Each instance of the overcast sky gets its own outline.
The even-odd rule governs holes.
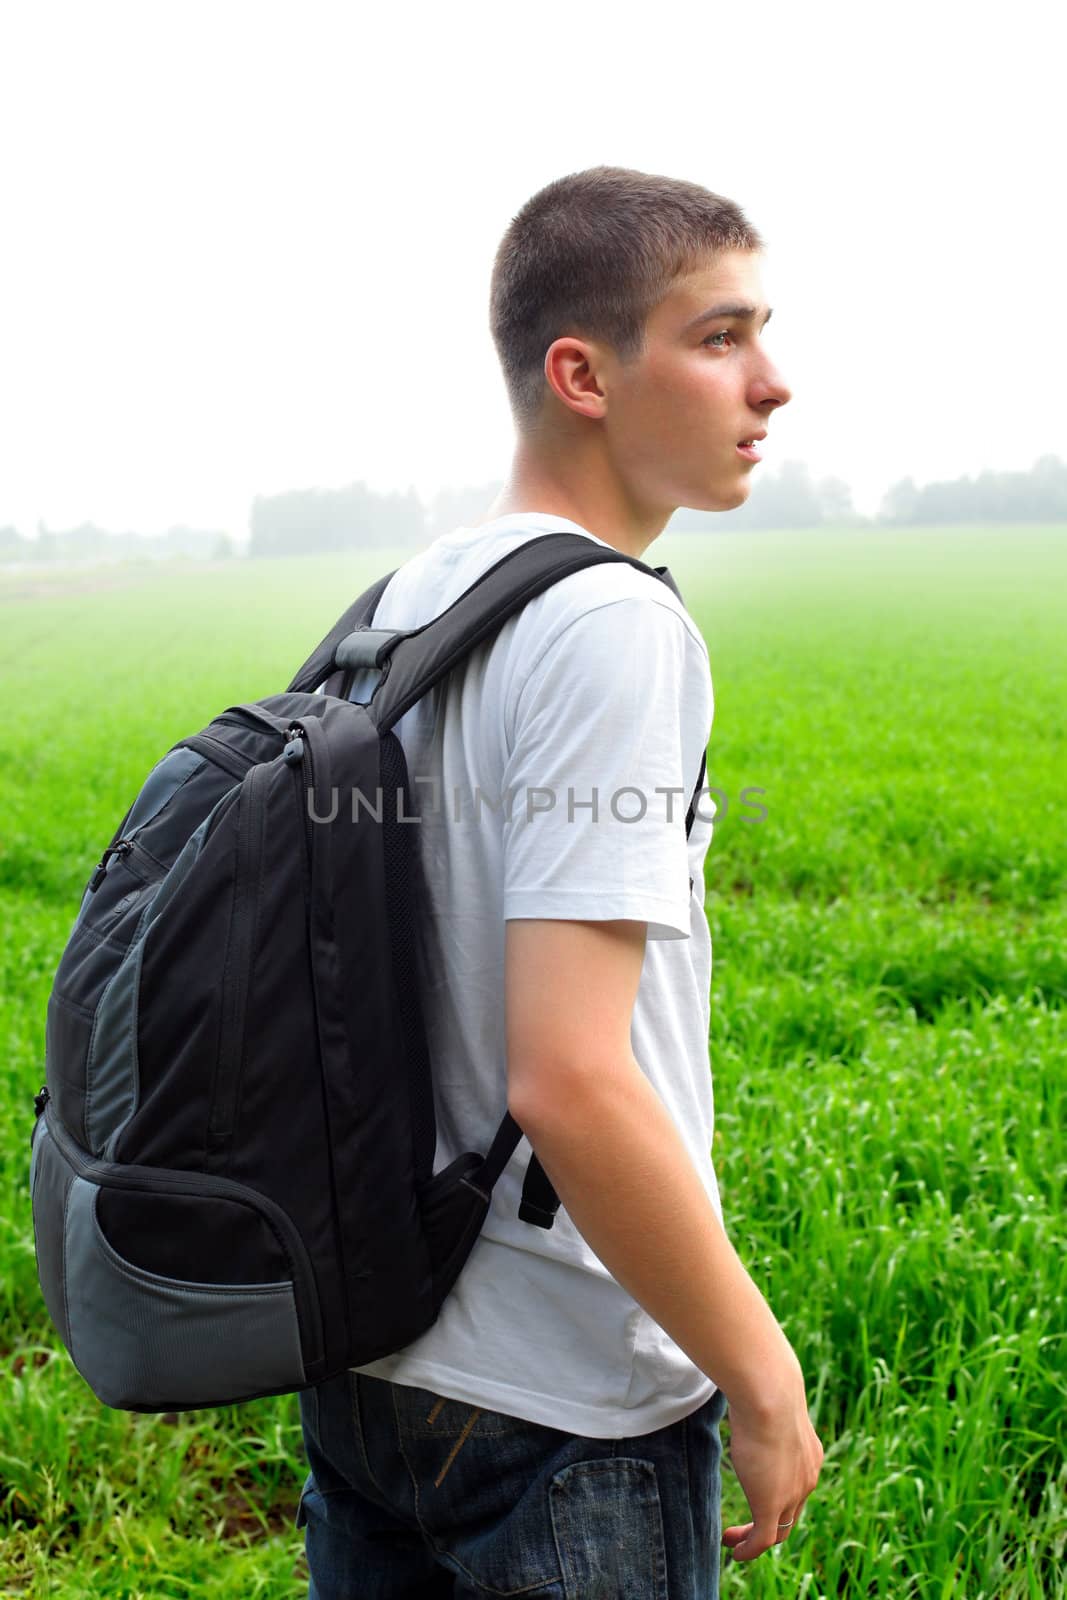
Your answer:
[[[396,7],[373,19],[357,4],[0,0],[0,305],[0,525],[67,527],[84,519],[152,534],[178,522],[245,533],[253,494],[355,481],[432,495],[437,488],[505,476],[513,435],[486,315],[491,258],[512,214],[548,180],[602,162],[694,180],[739,202],[770,244],[764,274],[775,317],[765,336],[795,395],[775,420],[765,464],[798,457],[853,484],[860,509],[873,510],[889,482],[1030,466],[1039,453],[1067,454],[1061,386],[1066,344],[1061,53],[1051,37],[1052,4],[830,3],[732,5],[548,3]]]

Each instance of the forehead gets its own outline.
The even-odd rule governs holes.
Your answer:
[[[665,296],[653,310],[648,321],[649,330],[666,333],[680,330],[693,318],[717,304],[731,302],[747,302],[765,309],[760,256],[756,251],[733,250],[723,252],[676,278]]]

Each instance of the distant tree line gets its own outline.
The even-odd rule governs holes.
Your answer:
[[[461,525],[481,523],[502,487],[502,479],[479,485],[442,488],[424,505],[411,487],[406,493],[379,494],[360,482],[341,489],[292,491],[271,497],[258,497],[252,502],[250,556],[286,555],[312,551],[335,551],[372,546],[417,547]]]
[[[256,496],[252,503],[249,554],[254,557],[289,555],[310,552],[335,552],[377,545],[393,548],[420,544],[425,538],[426,511],[411,487],[405,492],[377,493],[360,481],[343,488],[295,490],[268,497]]]
[[[726,531],[733,528],[787,529],[834,525],[842,527],[1008,522],[1067,522],[1067,465],[1054,455],[1044,455],[1028,471],[992,472],[917,486],[909,477],[890,486],[875,517],[866,517],[855,510],[849,485],[833,476],[815,480],[804,462],[786,460],[777,471],[761,471],[745,504],[734,510],[718,514],[679,508],[668,526],[675,531]]]
[[[175,525],[159,536],[108,532],[89,522],[61,532],[39,524],[36,538],[27,538],[12,526],[0,526],[0,563],[47,560],[71,561],[185,557],[196,560],[222,560],[240,553],[265,557],[377,547],[411,550],[458,526],[483,522],[502,487],[501,479],[480,485],[441,489],[425,507],[414,491],[380,493],[359,482],[338,489],[307,489],[256,497],[251,505],[251,541],[242,549],[228,532]],[[804,462],[786,461],[775,471],[762,469],[744,506],[722,513],[679,508],[668,522],[671,532],[761,529],[964,523],[1067,522],[1067,466],[1055,455],[1043,455],[1029,471],[992,472],[919,486],[907,477],[888,489],[876,518],[865,517],[854,509],[850,487],[838,477],[814,478]]]
[[[879,520],[893,524],[926,524],[972,522],[1054,522],[1067,520],[1067,466],[1053,454],[1040,457],[1029,471],[1000,472],[986,471],[974,476],[916,486],[911,477],[899,481],[886,492]]]
[[[199,530],[180,525],[171,526],[163,535],[147,536],[133,532],[111,533],[88,521],[68,530],[51,530],[39,522],[35,539],[27,538],[12,526],[0,526],[0,563],[31,561],[103,561],[123,559],[165,559],[179,557],[207,561],[226,559],[236,554],[235,542],[229,534],[220,530]]]

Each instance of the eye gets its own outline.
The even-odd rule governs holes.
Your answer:
[[[713,334],[702,340],[702,344],[719,349],[727,348],[723,345],[714,344],[714,341],[722,339],[732,339],[732,333],[728,330],[723,330]]]

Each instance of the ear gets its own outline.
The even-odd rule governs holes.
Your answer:
[[[601,418],[606,408],[607,395],[601,381],[603,358],[600,348],[594,341],[583,340],[573,336],[563,336],[552,342],[545,355],[544,372],[546,383],[560,402],[576,413],[593,418]]]

